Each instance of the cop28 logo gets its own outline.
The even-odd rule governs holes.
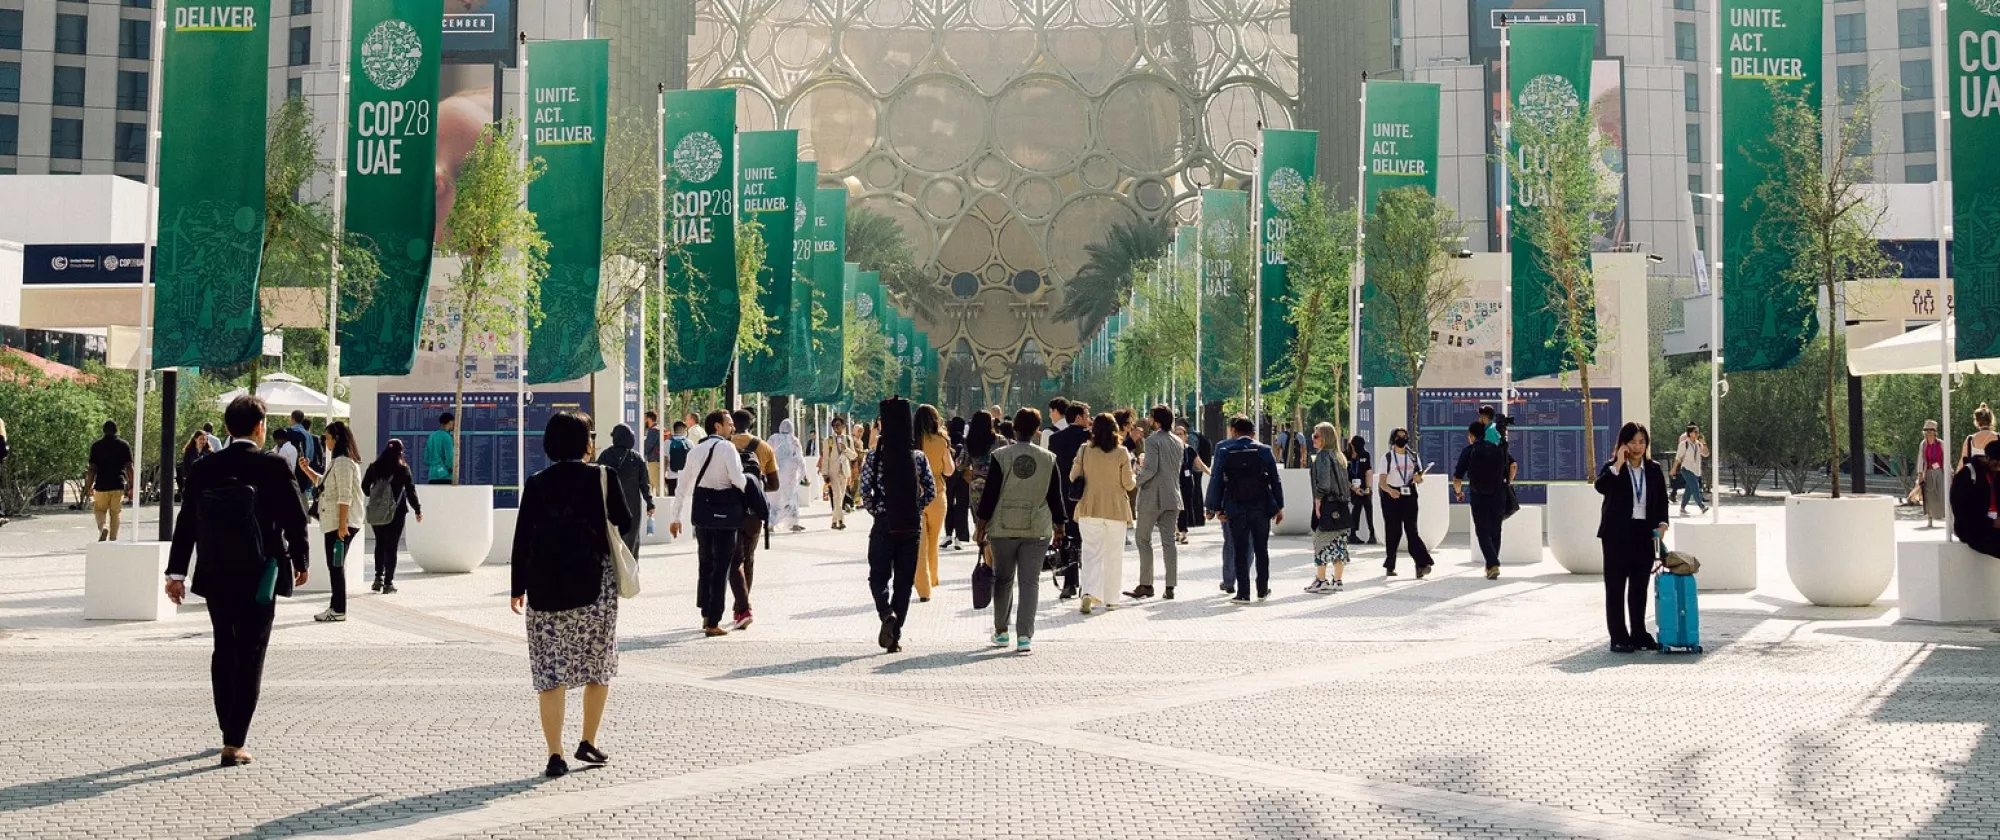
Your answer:
[[[856,312],[858,317],[865,318],[870,317],[873,313],[874,304],[872,295],[866,294],[861,294],[856,296],[855,303]]]
[[[1218,220],[1212,222],[1207,226],[1205,240],[1210,248],[1217,251],[1227,251],[1233,247],[1237,237],[1237,233],[1231,225],[1224,221]]]
[[[803,230],[806,225],[808,218],[808,214],[802,203],[796,207],[794,228],[795,233]]]
[[[401,19],[387,19],[376,25],[361,44],[361,61],[364,72],[371,82],[384,91],[393,91],[401,88],[413,78],[419,68],[423,56],[422,43],[414,29]]]
[[[1517,107],[1520,118],[1541,131],[1552,131],[1557,120],[1574,118],[1580,112],[1581,102],[1575,88],[1567,78],[1556,74],[1543,74],[1532,79],[1525,87],[1518,100]],[[1986,0],[1990,2],[2000,2],[2000,0]]]
[[[1273,173],[1267,186],[1274,204],[1288,213],[1304,202],[1307,188],[1306,182],[1296,169],[1289,167],[1281,167]]]
[[[1989,16],[2000,17],[2000,0],[1970,0],[1970,4],[1977,10]]]
[[[723,150],[715,137],[706,132],[694,132],[684,137],[676,146],[673,152],[673,168],[691,184],[706,183],[718,173],[723,159]]]

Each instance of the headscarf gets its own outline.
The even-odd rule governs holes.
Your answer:
[[[795,426],[792,420],[786,419],[780,422],[778,430],[767,442],[772,446],[776,460],[781,465],[803,465],[804,455],[795,433]]]
[[[636,442],[636,435],[629,426],[621,423],[613,428],[611,435],[612,444],[616,447],[633,448]]]

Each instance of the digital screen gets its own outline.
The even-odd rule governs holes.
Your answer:
[[[1516,389],[1508,413],[1514,420],[1508,431],[1509,452],[1520,465],[1515,485],[1523,504],[1545,504],[1547,482],[1588,480],[1580,389]],[[1429,472],[1448,477],[1466,444],[1466,426],[1478,419],[1479,407],[1498,404],[1498,389],[1424,389],[1417,392],[1417,450],[1421,463],[1436,463]],[[1621,391],[1616,388],[1594,388],[1592,427],[1596,433],[1598,458],[1607,461],[1623,421]],[[1364,435],[1379,421],[1395,428],[1408,422],[1403,416],[1379,416],[1366,390],[1360,412]]]
[[[516,418],[525,420],[526,468],[530,476],[550,464],[542,450],[540,438],[550,416],[559,411],[590,411],[590,395],[579,392],[528,392],[525,418],[516,412],[516,393],[466,393],[462,411],[457,412],[460,427],[458,463],[460,485],[493,485],[495,508],[517,508],[520,479],[516,471],[518,434]],[[429,480],[424,454],[427,437],[438,428],[438,416],[454,409],[454,393],[383,393],[378,396],[378,426],[381,439],[402,439],[416,481],[421,485]]]

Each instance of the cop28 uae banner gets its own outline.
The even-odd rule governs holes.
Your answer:
[[[811,373],[808,367],[812,349],[812,284],[814,251],[813,218],[817,187],[818,164],[812,161],[797,161],[793,211],[792,216],[794,261],[790,285],[789,319],[783,339],[792,360],[788,365],[785,389],[792,394],[798,394],[802,375]]]
[[[664,94],[664,147],[666,155],[667,238],[672,246],[668,274],[674,296],[672,306],[678,356],[668,362],[668,387],[678,391],[721,386],[726,381],[733,359],[740,316],[735,259],[735,91],[726,89],[669,91]]]
[[[1246,375],[1251,361],[1245,338],[1249,318],[1251,296],[1243,293],[1247,283],[1244,245],[1250,235],[1247,195],[1241,191],[1204,189],[1201,194],[1200,246],[1202,250],[1200,340],[1202,349],[1199,362],[1204,402],[1214,402],[1244,396]]]
[[[1279,372],[1290,350],[1297,331],[1289,321],[1289,287],[1284,248],[1292,214],[1296,212],[1314,178],[1318,135],[1315,131],[1267,129],[1263,131],[1260,176],[1261,208],[1261,255],[1259,273],[1261,308],[1259,335],[1263,365],[1262,386],[1267,393],[1277,391],[1286,385]]]
[[[1575,119],[1587,106],[1597,27],[1589,25],[1531,24],[1510,27],[1509,86],[1509,119],[1516,121]],[[1509,166],[1509,201],[1514,220],[1510,233],[1512,279],[1511,310],[1512,381],[1558,375],[1565,366],[1558,313],[1550,306],[1556,292],[1554,280],[1542,265],[1542,254],[1532,243],[1519,217],[1543,201],[1543,187],[1519,179]],[[1525,170],[1546,169],[1547,150],[1522,147],[1516,131],[1509,151]]]
[[[2000,2],[1989,0],[1950,0],[1946,24],[1952,98],[1951,158],[1953,231],[1954,316],[1956,320],[1956,359],[1979,359],[2000,355],[2000,232],[1991,223],[2000,216]]]
[[[793,205],[797,182],[798,131],[794,130],[746,132],[739,135],[738,207],[740,220],[757,222],[767,248],[757,279],[759,308],[771,320],[767,351],[746,355],[740,361],[740,391],[770,394],[787,392],[792,357],[787,344],[791,330],[794,223]]]
[[[345,228],[375,244],[380,268],[368,306],[357,320],[339,324],[340,372],[346,375],[405,375],[412,370],[427,293],[436,224],[436,107],[439,91],[441,21],[436,3],[425,0],[352,0],[352,30],[358,37],[350,43],[350,96],[347,136],[347,178],[343,223]],[[343,292],[344,306],[354,306],[355,295]]]
[[[811,225],[814,251],[812,273],[812,308],[824,317],[812,331],[812,344],[803,373],[809,374],[794,381],[793,391],[804,396],[809,402],[837,403],[844,381],[845,339],[844,325],[846,304],[851,285],[844,260],[847,192],[844,188],[819,188],[815,192]]]
[[[549,273],[541,285],[540,302],[545,317],[529,335],[525,381],[531,385],[573,380],[605,368],[597,314],[602,251],[609,57],[608,40],[593,39],[531,42],[528,47],[530,109],[528,117],[528,154],[543,161],[547,171],[529,187],[528,205],[549,244]]]
[[[1371,219],[1380,196],[1389,190],[1416,187],[1435,197],[1437,190],[1437,164],[1440,127],[1441,86],[1430,82],[1366,81],[1364,114],[1365,136],[1363,148],[1363,210]],[[1364,274],[1361,295],[1360,371],[1363,387],[1412,387],[1417,383],[1405,381],[1403,366],[1394,363],[1394,344],[1382,319],[1390,315],[1377,301],[1379,290]],[[1370,218],[1363,218],[1364,229]]]
[[[1714,150],[1722,164],[1723,226],[1722,235],[1723,340],[1721,349],[1729,370],[1774,370],[1791,366],[1818,331],[1814,301],[1789,289],[1784,277],[1792,261],[1777,248],[1757,249],[1758,225],[1763,225],[1766,242],[1786,242],[1796,237],[1797,222],[1769,215],[1756,190],[1768,178],[1767,165],[1777,157],[1772,145],[1774,100],[1773,86],[1790,95],[1803,95],[1816,104],[1821,94],[1822,0],[1723,0],[1722,45],[1724,65],[1719,106],[1722,120],[1721,149]]]
[[[258,283],[265,228],[265,180],[268,34],[265,3],[222,5],[192,0],[171,0],[166,8],[158,163],[158,240],[153,272],[155,286],[153,367],[224,367],[257,358],[263,344]]]

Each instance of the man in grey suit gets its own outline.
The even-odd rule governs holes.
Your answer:
[[[1154,430],[1145,440],[1143,463],[1137,475],[1136,520],[1136,538],[1140,560],[1140,584],[1125,595],[1137,599],[1154,596],[1154,564],[1152,542],[1153,533],[1157,530],[1165,563],[1165,599],[1173,599],[1177,576],[1177,543],[1179,513],[1183,504],[1180,489],[1180,474],[1186,446],[1170,432],[1174,419],[1172,409],[1159,404],[1149,411]]]

